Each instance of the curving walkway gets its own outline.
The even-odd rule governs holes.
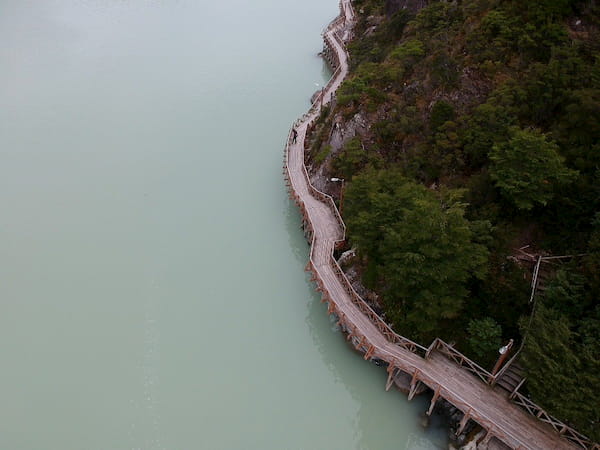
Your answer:
[[[509,396],[492,387],[496,378],[442,341],[436,339],[429,348],[425,348],[395,333],[354,291],[333,256],[335,245],[345,237],[345,226],[331,197],[315,189],[310,182],[304,162],[304,146],[307,128],[319,115],[319,105],[328,103],[348,72],[348,57],[341,34],[350,32],[354,19],[354,12],[349,0],[340,0],[341,14],[324,30],[323,39],[334,60],[332,64],[336,69],[331,79],[307,113],[293,125],[298,133],[296,144],[289,135],[285,153],[284,172],[291,196],[300,208],[305,228],[311,241],[310,260],[306,269],[311,271],[323,301],[328,303],[328,313],[337,315],[341,327],[358,350],[364,353],[365,359],[379,359],[389,363],[386,390],[390,388],[397,374],[401,371],[412,377],[409,399],[413,397],[422,382],[435,392],[428,413],[432,411],[439,397],[446,399],[464,413],[458,432],[462,431],[470,419],[482,426],[488,432],[481,442],[482,447],[497,439],[513,449],[570,449],[579,448],[598,449],[598,446],[562,423],[546,414],[543,410],[515,391]]]

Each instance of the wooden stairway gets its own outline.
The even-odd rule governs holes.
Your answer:
[[[497,380],[496,385],[500,387],[504,390],[511,394],[521,386],[525,380],[523,368],[516,362],[513,362],[504,372],[501,377]]]

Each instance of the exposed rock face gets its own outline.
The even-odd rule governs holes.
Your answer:
[[[329,180],[329,176],[327,172],[327,168],[324,164],[316,167],[308,164],[307,169],[309,173],[310,180],[314,187],[319,190],[333,197],[335,195],[332,184]]]
[[[335,119],[333,129],[330,135],[329,144],[332,148],[332,153],[339,151],[348,140],[358,135],[365,135],[369,126],[366,118],[360,113],[356,113],[350,120],[344,121],[340,115],[336,116]]]
[[[343,267],[345,265],[350,264],[354,261],[352,261],[356,256],[356,250],[353,248],[349,250],[344,252],[340,257],[338,261],[338,264]]]
[[[402,9],[407,9],[413,13],[417,12],[428,4],[428,0],[386,0],[386,15],[390,16]]]
[[[331,146],[330,154],[324,162],[316,167],[309,163],[307,166],[311,182],[316,188],[332,196],[335,189],[328,180],[331,175],[328,174],[328,166],[332,156],[339,152],[348,140],[358,135],[362,136],[366,134],[369,126],[366,118],[360,113],[358,113],[349,120],[344,120],[340,114],[336,115],[329,133],[326,143]]]

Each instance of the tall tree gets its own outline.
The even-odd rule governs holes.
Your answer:
[[[553,195],[553,190],[556,185],[566,184],[574,179],[578,173],[564,166],[563,159],[559,153],[557,144],[550,140],[543,134],[534,130],[525,130],[514,127],[510,130],[510,139],[506,142],[494,145],[490,157],[492,164],[490,168],[490,175],[503,195],[520,209],[527,210],[531,209],[537,204],[546,205]]]
[[[502,334],[501,326],[493,319],[489,317],[485,317],[481,319],[475,319],[470,321],[467,329],[468,333],[467,343],[471,351],[477,358],[477,360],[484,364],[489,364],[493,362],[497,355],[497,351],[500,347]]]
[[[567,315],[554,308],[554,302],[549,298],[544,298],[539,302],[531,322],[522,319],[521,325],[526,336],[525,346],[521,356],[528,378],[527,387],[533,399],[551,414],[568,422],[593,439],[600,439],[600,410],[598,406],[600,402],[600,305],[588,311],[582,320],[569,319]],[[553,287],[563,286],[565,295],[569,297],[565,304],[577,304],[583,296],[567,285],[571,283],[566,279],[556,279]]]
[[[483,276],[487,260],[487,249],[477,242],[470,223],[464,216],[465,204],[460,200],[461,192],[450,190],[443,192],[435,192],[404,178],[398,171],[369,171],[354,178],[347,191],[347,210],[349,237],[375,272],[375,278],[383,290],[387,316],[399,327],[399,331],[417,338],[428,340],[436,336],[443,320],[455,318],[459,314],[468,291],[466,285],[471,276]]]

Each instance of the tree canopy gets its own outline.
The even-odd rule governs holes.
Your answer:
[[[348,226],[349,244],[359,249],[358,268],[365,286],[379,295],[385,316],[396,325],[397,331],[428,345],[433,336],[453,340],[459,350],[483,365],[496,357],[497,339],[525,341],[523,354],[529,375],[527,384],[532,399],[594,439],[599,439],[597,395],[598,370],[598,300],[600,296],[600,68],[600,6],[597,2],[573,0],[479,0],[412,2],[413,9],[403,9],[398,1],[353,0],[357,20],[349,47],[351,72],[338,92],[337,102],[320,117],[313,136],[310,161],[315,169],[348,180],[344,218]],[[523,249],[535,255],[577,255],[567,267],[546,266],[544,296],[529,328],[532,309],[530,299],[533,265],[521,258]],[[565,357],[546,357],[553,351]],[[419,10],[416,3],[428,3]],[[549,368],[557,368],[546,378]]]
[[[490,156],[492,163],[490,167],[490,174],[496,185],[507,199],[520,209],[528,210],[533,208],[536,204],[546,205],[551,198],[556,186],[563,185],[573,180],[578,173],[564,166],[564,159],[560,156],[558,145],[539,132],[512,128],[509,132],[509,137],[508,141],[493,146]]]
[[[445,320],[457,318],[468,292],[466,285],[470,277],[483,277],[487,260],[487,249],[475,241],[473,226],[465,217],[465,203],[461,201],[461,192],[454,190],[435,192],[407,179],[397,172],[384,170],[378,171],[373,170],[355,177],[348,187],[346,199],[347,222],[349,235],[367,261],[375,278],[384,288],[384,301],[388,306],[387,315],[405,334],[424,339],[435,337]]]

